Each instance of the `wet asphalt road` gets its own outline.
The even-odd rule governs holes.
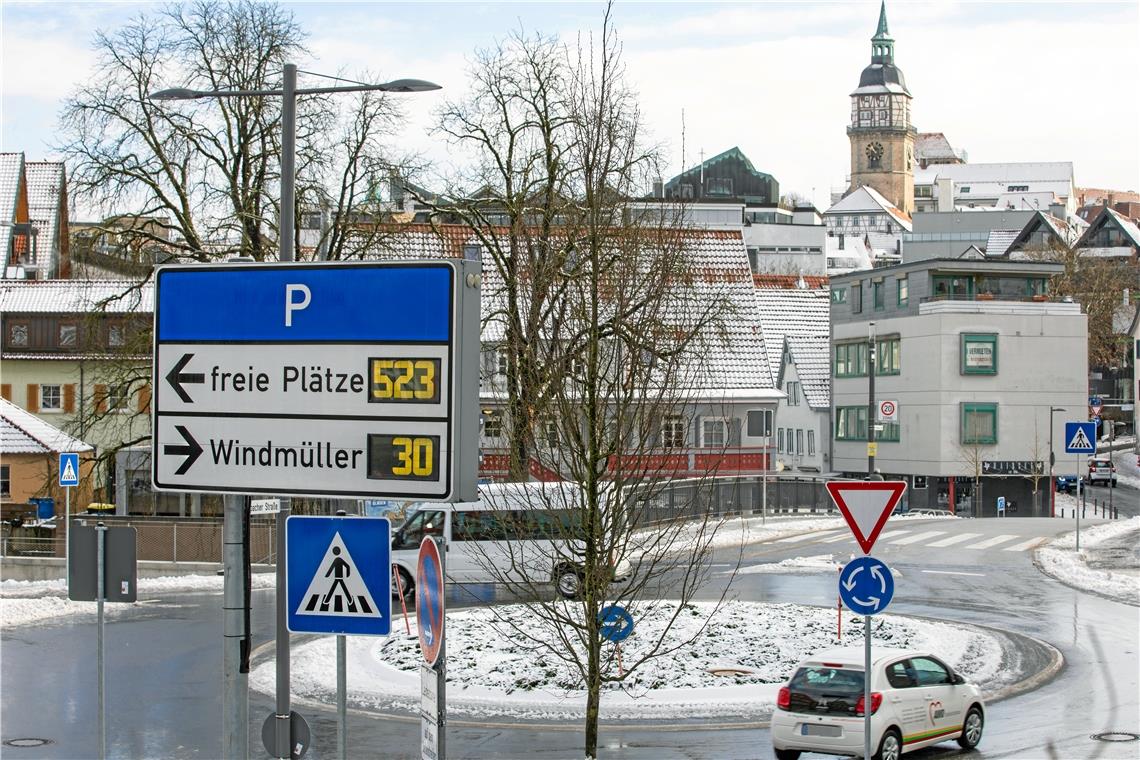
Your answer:
[[[1140,743],[1106,743],[1090,737],[1102,731],[1140,732],[1139,608],[1077,591],[1041,574],[1031,563],[1032,551],[978,551],[881,542],[874,553],[900,574],[890,611],[999,627],[1045,639],[1062,651],[1067,664],[1054,680],[1035,691],[989,706],[985,736],[975,758],[1140,758]],[[107,624],[107,716],[111,758],[215,758],[220,755],[221,595],[187,594],[141,604]],[[95,631],[93,614],[4,631],[2,641],[2,713],[0,721],[2,740],[40,736],[53,742],[41,748],[2,748],[2,758],[90,758],[95,756]],[[772,758],[767,729],[698,725],[603,726],[600,756],[631,758]],[[578,726],[475,726],[453,722],[447,731],[450,757],[559,758],[581,757]],[[418,722],[354,713],[350,718],[350,758],[418,757]],[[740,599],[835,605],[835,577],[819,573],[803,575],[745,575],[737,578],[732,591]],[[932,532],[951,524],[987,537],[1006,534],[1013,545],[1072,529],[1071,523],[1043,519],[912,522]],[[852,540],[769,543],[747,548],[743,565],[828,553],[841,560],[855,550]],[[335,756],[335,714],[327,708],[297,706],[314,728],[314,744],[307,757],[321,760]],[[255,645],[272,640],[272,592],[254,591]],[[270,696],[251,693],[251,757],[263,757],[258,728],[273,704]],[[917,760],[960,755],[952,741],[908,756]]]

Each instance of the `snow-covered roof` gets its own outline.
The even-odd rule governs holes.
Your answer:
[[[64,163],[38,161],[25,162],[25,174],[28,197],[29,219],[37,230],[37,257],[34,263],[42,270],[47,271],[52,265],[53,249],[57,246],[62,207],[62,195],[65,179]]]
[[[775,375],[780,373],[785,342],[789,348],[808,404],[813,408],[827,408],[830,404],[830,288],[758,287],[753,291],[760,316],[769,363]]]
[[[1140,229],[1132,220],[1109,207],[1105,206],[1102,211],[1089,225],[1074,247],[1081,248],[1086,239],[1103,227],[1110,224],[1118,227],[1126,237],[1130,239],[1132,246],[1140,248]]]
[[[718,350],[702,353],[697,359],[702,369],[693,390],[717,394],[738,391],[755,391],[757,396],[773,397],[772,371],[769,367],[760,318],[752,306],[752,276],[741,231],[687,229],[677,231],[686,252],[686,267],[692,275],[676,285],[678,296],[673,302],[680,323],[686,323],[685,304],[708,303],[724,297],[739,310],[717,327]],[[383,248],[372,251],[370,259],[463,258],[464,249],[478,244],[478,239],[470,229],[461,225],[413,225],[396,229],[383,239]],[[504,308],[504,284],[489,256],[483,255],[482,342],[489,345],[501,342],[504,336],[501,322],[495,318]]]
[[[1059,202],[1056,193],[1049,191],[1039,192],[1009,192],[998,195],[997,199],[994,204],[995,208],[1021,210],[1048,210],[1050,205]]]
[[[151,313],[153,309],[153,286],[151,282],[139,284],[124,280],[46,280],[38,281],[16,280],[6,280],[0,283],[0,309],[7,313],[55,313],[84,314],[102,310],[106,313]]]
[[[7,265],[7,256],[9,249],[12,229],[9,225],[16,220],[16,213],[17,197],[24,158],[22,153],[0,153],[0,257],[3,257],[0,266]]]
[[[1011,162],[1009,163],[977,163],[932,165],[925,168],[914,168],[914,180],[916,185],[931,184],[939,177],[951,179],[959,183],[1003,183],[1019,181],[1048,182],[1058,181],[1071,182],[1073,178],[1073,162]]]
[[[892,204],[888,200],[872,187],[864,185],[853,191],[824,212],[824,216],[839,214],[874,212],[886,213],[896,222],[907,231],[911,231],[913,227],[911,218]]]
[[[29,454],[59,452],[80,452],[93,450],[92,446],[67,434],[18,406],[4,399],[0,399],[0,452],[7,454]]]
[[[985,249],[986,256],[997,256],[1004,255],[1012,243],[1020,233],[1021,229],[996,229],[990,231]]]
[[[935,133],[918,133],[915,141],[914,152],[916,160],[953,159],[959,158],[943,133]]]

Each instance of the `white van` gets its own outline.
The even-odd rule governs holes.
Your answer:
[[[411,506],[406,522],[393,532],[391,558],[406,600],[413,598],[417,558],[421,540],[428,535],[446,538],[446,580],[451,583],[495,583],[507,580],[528,585],[551,581],[562,596],[572,599],[579,594],[581,583],[580,565],[575,559],[574,525],[580,520],[580,490],[573,483],[511,483],[480,486],[480,499],[475,502],[445,503],[420,502]],[[628,573],[615,571],[615,582],[623,580]],[[627,568],[629,563],[621,563],[621,570]]]

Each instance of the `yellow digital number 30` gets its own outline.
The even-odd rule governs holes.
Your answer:
[[[429,438],[394,437],[393,445],[397,450],[397,457],[402,464],[391,469],[394,475],[402,476],[413,475],[421,477],[431,476],[433,471],[433,441]]]

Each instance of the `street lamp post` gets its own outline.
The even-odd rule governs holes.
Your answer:
[[[1065,408],[1054,407],[1050,406],[1049,441],[1049,481],[1050,503],[1050,517],[1055,517],[1055,496],[1056,488],[1054,468],[1055,464],[1055,455],[1053,447],[1053,436],[1054,428],[1053,417],[1054,413],[1068,410]]]
[[[280,97],[282,101],[282,119],[279,230],[279,261],[294,261],[295,169],[296,143],[296,100],[298,96],[309,95],[376,91],[410,93],[441,89],[439,85],[420,79],[403,79],[372,85],[297,88],[297,68],[295,64],[285,63],[281,89],[249,90],[199,90],[175,88],[149,93],[148,99],[157,101],[236,97]],[[223,655],[224,753],[226,758],[247,758],[249,754],[247,716],[248,677],[240,672],[241,657],[240,644],[244,622],[243,610],[248,604],[242,581],[250,560],[241,543],[226,543],[224,549],[224,632],[226,648]],[[290,498],[281,498],[276,521],[276,695],[274,742],[275,758],[289,758],[294,744],[290,700],[290,655],[287,622],[285,522],[290,510]],[[226,495],[224,503],[223,534],[227,526],[240,524],[244,500],[242,496]]]

